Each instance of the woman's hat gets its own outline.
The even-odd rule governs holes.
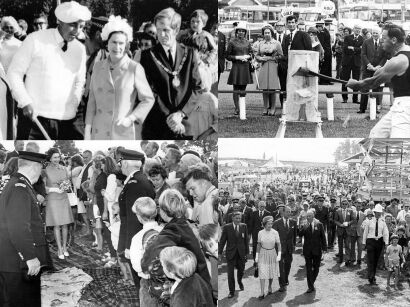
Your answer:
[[[263,34],[266,29],[267,29],[271,30],[272,34],[274,32],[274,28],[269,24],[265,25],[262,29],[262,32]]]
[[[239,22],[235,30],[237,30],[241,29],[247,31],[246,23],[244,22]]]
[[[109,36],[112,32],[124,32],[127,37],[129,43],[133,40],[133,31],[132,27],[128,24],[127,20],[122,18],[121,16],[115,16],[111,15],[108,19],[108,21],[104,26],[102,30],[101,37],[103,41],[107,41]]]

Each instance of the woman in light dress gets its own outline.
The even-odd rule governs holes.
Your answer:
[[[0,42],[0,62],[6,74],[11,62],[15,54],[20,47],[22,43],[21,41],[14,37],[14,33],[20,28],[17,22],[14,17],[6,16],[1,19]]]
[[[283,57],[283,53],[281,45],[278,41],[273,38],[274,31],[272,26],[268,25],[262,29],[262,33],[264,36],[264,40],[259,43],[255,58],[257,61],[262,63],[262,65],[258,76],[259,78],[259,89],[264,90],[281,90],[278,74],[278,61]],[[276,102],[279,94],[275,93],[263,93],[264,106],[265,110],[261,115],[267,115],[274,116],[275,112]]]
[[[56,148],[51,148],[48,152],[48,158],[49,164],[44,171],[43,180],[44,180],[47,194],[46,199],[46,226],[50,226],[54,227],[54,234],[58,249],[58,258],[63,259],[69,256],[67,249],[68,233],[68,225],[74,222],[73,216],[67,192],[61,189],[60,185],[62,181],[69,181],[69,175],[66,168],[60,164],[61,156],[60,151]]]
[[[141,139],[141,128],[144,121],[151,109],[154,103],[154,97],[151,89],[147,81],[143,67],[129,58],[127,54],[129,48],[129,44],[132,40],[132,29],[128,24],[126,20],[119,17],[110,16],[108,23],[104,26],[101,36],[103,41],[107,41],[109,54],[108,58],[96,63],[91,78],[86,116],[85,139],[113,139],[120,140]]]
[[[262,223],[265,228],[258,233],[258,240],[257,251],[255,260],[258,264],[261,293],[258,300],[262,300],[265,296],[265,281],[269,279],[268,294],[266,295],[272,294],[272,286],[273,278],[279,276],[279,263],[281,255],[281,247],[279,235],[277,231],[272,228],[274,220],[272,216],[267,216],[263,218]]]

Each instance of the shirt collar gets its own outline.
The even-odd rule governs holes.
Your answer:
[[[147,223],[143,224],[143,229],[151,229],[158,226],[158,223],[155,221],[148,221],[150,222],[145,222]]]
[[[172,49],[171,50],[171,53],[174,54],[175,54],[176,50],[176,41],[173,46],[170,48],[161,44],[162,47],[167,55],[168,55],[168,50]]]
[[[60,44],[64,42],[64,38],[63,38],[58,30],[58,28],[55,28],[54,35],[55,39],[58,44]]]
[[[176,282],[171,286],[170,293],[173,294],[173,293],[181,281],[182,280],[176,280],[178,281],[174,281]]]

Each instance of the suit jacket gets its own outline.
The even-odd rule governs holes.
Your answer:
[[[265,209],[263,213],[261,218],[259,215],[259,210],[255,211],[253,211],[251,217],[251,222],[250,224],[251,228],[250,232],[252,233],[252,236],[257,238],[259,231],[263,229],[262,222],[263,218],[266,216],[271,216],[271,212],[266,210]]]
[[[352,65],[360,67],[361,65],[361,49],[363,42],[363,38],[360,34],[355,40],[353,34],[344,37],[343,50],[342,65]],[[354,50],[349,49],[348,47],[354,47]]]
[[[48,246],[45,237],[43,222],[40,215],[40,211],[34,190],[29,180],[18,172],[15,176],[11,177],[4,189],[0,197],[0,272],[20,272],[27,269],[26,261],[36,258],[39,260],[41,265],[50,266],[51,262],[48,251]]]
[[[331,37],[329,31],[325,28],[324,27],[323,31],[318,33],[317,35],[320,42],[326,54],[331,53]]]
[[[276,230],[279,234],[280,239],[281,243],[281,250],[282,254],[291,254],[295,251],[294,250],[296,244],[297,228],[297,224],[295,220],[291,219],[289,219],[289,226],[290,227],[286,228],[282,217],[274,222],[272,228]]]
[[[299,231],[299,236],[304,237],[303,254],[305,257],[309,257],[313,255],[316,256],[321,256],[323,251],[327,251],[327,243],[325,234],[323,224],[317,220],[313,220],[314,228],[312,233],[311,226],[307,225],[301,227]]]
[[[364,236],[363,235],[364,229],[361,227],[363,222],[366,218],[365,214],[361,211],[357,211],[359,212],[356,212],[356,219],[357,223],[355,225],[356,231],[356,235],[360,237]],[[359,218],[357,220],[357,214]]]
[[[355,215],[353,211],[350,209],[345,209],[347,210],[346,214],[346,218],[344,220],[343,217],[342,208],[340,208],[335,212],[334,221],[337,226],[337,235],[342,235],[346,230],[347,234],[352,235],[351,229],[350,225],[356,223],[355,219]],[[344,222],[348,222],[350,226],[346,227],[341,226]]]
[[[362,65],[361,70],[363,71],[367,70],[367,66],[369,63],[375,66],[379,65],[383,66],[386,62],[387,58],[381,44],[381,42],[379,38],[378,47],[376,51],[373,38],[370,38],[365,40],[362,45],[361,54],[361,63]]]
[[[238,227],[239,227],[239,233],[235,232],[234,225],[235,224],[231,223],[224,226],[223,228],[221,237],[218,248],[219,248],[219,254],[222,254],[224,248],[226,243],[226,257],[228,261],[233,259],[238,251],[240,259],[244,259],[247,254],[248,256],[249,250],[248,232],[246,224],[240,223]]]
[[[291,42],[291,35],[289,34],[285,35],[284,40],[282,43],[282,48],[284,55],[284,60],[283,60],[286,64],[286,69],[287,67],[288,55],[289,49],[292,50],[312,50],[312,45],[310,37],[306,32],[301,31],[297,31],[294,34],[293,40]]]
[[[226,39],[225,35],[221,32],[218,32],[218,70],[221,74],[224,71],[225,67],[226,49]]]
[[[119,196],[119,201],[121,223],[120,230],[120,236],[118,244],[118,252],[120,253],[130,248],[132,237],[143,228],[136,215],[132,211],[132,207],[136,199],[143,197],[149,197],[155,200],[155,193],[153,185],[142,171],[136,171],[125,185]]]
[[[196,99],[191,98],[191,94],[200,94],[202,86],[201,79],[198,70],[198,61],[193,49],[176,43],[176,56],[174,60],[175,66],[171,67],[164,49],[160,43],[148,50],[144,50],[141,54],[141,64],[145,70],[146,76],[155,97],[155,103],[143,125],[143,138],[152,137],[162,139],[161,137],[169,137],[169,131],[157,131],[168,127],[164,124],[167,116],[178,111],[182,111],[187,117],[196,109]],[[186,59],[178,75],[181,84],[175,89],[172,84],[173,76],[166,72],[162,66],[166,67],[170,71],[178,70],[185,56]],[[158,125],[162,122],[162,126]],[[151,131],[155,131],[154,135]],[[163,65],[161,66],[157,61]]]
[[[245,206],[244,210],[243,208],[242,211],[243,215],[242,216],[242,222],[246,224],[248,228],[248,232],[250,230],[252,215],[253,210],[248,206]]]
[[[111,76],[110,69],[110,64],[108,59],[96,63],[91,78],[90,89],[85,123],[92,126],[92,139],[141,139],[141,127],[147,116],[154,104],[154,97],[146,78],[144,69],[140,64],[133,61],[128,56],[124,56],[119,63],[120,75],[118,79],[114,81]],[[131,115],[136,123],[127,128],[117,125],[117,121]],[[138,99],[138,103],[136,106],[136,99]]]

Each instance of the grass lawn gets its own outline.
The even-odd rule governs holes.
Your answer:
[[[247,114],[247,120],[239,120],[239,116],[235,116],[232,95],[220,93],[218,96],[219,104],[219,137],[225,138],[236,137],[275,137],[279,126],[280,113],[280,109],[277,110],[278,115],[274,117],[261,115],[264,110],[263,107],[262,94],[248,94],[246,98]],[[389,96],[384,96],[383,101],[383,108],[377,119],[373,121],[369,121],[369,110],[364,114],[356,114],[359,109],[359,104],[353,104],[351,95],[349,95],[349,99],[347,104],[341,104],[342,99],[341,95],[335,95],[334,100],[334,121],[327,121],[326,100],[325,94],[319,94],[319,110],[322,115],[322,128],[323,136],[329,138],[353,138],[368,137],[370,131],[374,126],[382,115],[386,114],[389,109]],[[310,138],[315,137],[315,129],[316,125],[313,123],[303,123],[299,122],[295,123],[288,122],[287,124],[285,137],[298,138]],[[229,72],[225,72],[221,76],[219,84],[219,90],[232,90],[232,86],[226,84]],[[319,86],[319,90],[327,90],[341,91],[341,84],[335,84],[330,86]],[[256,90],[255,84],[247,86],[247,90]],[[346,128],[343,125],[348,117]],[[280,107],[279,101],[276,105]]]

